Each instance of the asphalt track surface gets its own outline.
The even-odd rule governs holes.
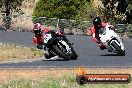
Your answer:
[[[67,35],[67,37],[70,41],[74,43],[74,45],[73,46],[78,55],[78,59],[77,60],[63,61],[60,57],[58,60],[58,58],[50,60],[45,60],[45,58],[44,57],[38,58],[33,59],[35,60],[27,61],[15,61],[0,63],[0,68],[35,68],[60,67],[76,67],[80,66],[87,67],[131,67],[132,65],[132,40],[130,39],[125,38],[123,39],[125,47],[126,52],[126,56],[119,56],[116,54],[109,52],[106,50],[100,50],[97,44],[93,43],[92,39],[90,36],[72,35]],[[12,32],[0,31],[0,43],[12,44],[21,45],[19,46],[33,47],[35,48],[34,44],[33,46],[32,38],[34,35],[33,33],[29,32],[20,32],[16,31]]]

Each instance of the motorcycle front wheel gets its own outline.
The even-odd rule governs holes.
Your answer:
[[[125,56],[125,50],[123,51],[119,45],[114,41],[110,44],[119,52],[120,55]]]
[[[53,45],[53,51],[58,55],[68,61],[69,60],[72,58],[70,56],[66,54],[62,51],[61,50],[56,44],[54,47]]]

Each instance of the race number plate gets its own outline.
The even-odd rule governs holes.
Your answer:
[[[45,34],[44,39],[44,43],[47,43],[51,38],[51,34]]]

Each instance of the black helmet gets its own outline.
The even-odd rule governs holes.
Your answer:
[[[100,24],[101,22],[101,18],[97,16],[97,18],[96,16],[93,20],[93,24],[96,26]]]

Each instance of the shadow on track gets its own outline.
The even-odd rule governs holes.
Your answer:
[[[105,54],[103,55],[99,55],[102,56],[123,56],[119,54]]]

